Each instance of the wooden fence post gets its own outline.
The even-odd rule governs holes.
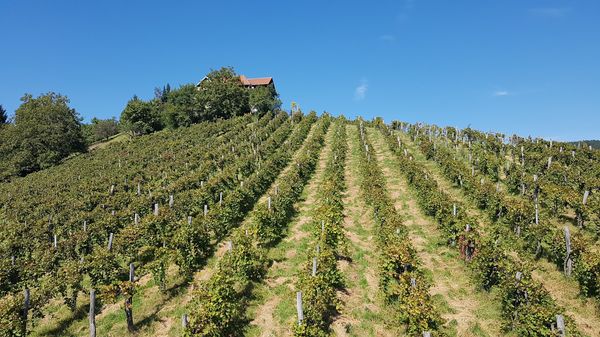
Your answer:
[[[312,275],[313,277],[316,276],[317,268],[317,258],[315,257],[313,257],[312,270]]]
[[[187,328],[188,322],[188,318],[187,314],[183,314],[182,316],[181,325],[182,323],[182,328],[185,329]]]

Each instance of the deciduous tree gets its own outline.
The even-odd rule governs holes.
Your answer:
[[[65,96],[51,92],[35,98],[31,95],[27,94],[21,98],[22,103],[15,113],[15,125],[3,131],[3,145],[0,151],[0,156],[4,164],[0,175],[15,174],[22,175],[57,164],[61,160],[73,153],[86,151],[85,141],[82,135],[80,117],[76,111],[68,106],[69,99]]]
[[[127,104],[121,115],[121,123],[125,129],[135,135],[147,134],[161,129],[162,125],[159,112],[156,106],[151,102],[145,102],[141,100],[135,95]]]
[[[210,120],[218,118],[227,118],[244,114],[250,112],[249,99],[249,93],[241,84],[239,77],[231,67],[225,67],[218,70],[214,70],[210,72],[202,83],[199,89],[199,98],[203,108],[203,113],[201,117],[204,120]]]

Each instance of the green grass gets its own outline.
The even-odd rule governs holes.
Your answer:
[[[113,136],[106,140],[99,141],[92,144],[88,147],[88,150],[92,150],[104,148],[111,144],[116,143],[127,141],[131,138],[127,133],[120,133],[118,134]]]

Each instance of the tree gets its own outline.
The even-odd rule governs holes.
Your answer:
[[[113,117],[114,118],[102,120],[94,118],[91,123],[94,125],[94,134],[97,139],[107,139],[112,136],[117,134],[119,131],[119,125],[117,120]]]
[[[147,134],[161,129],[162,125],[158,108],[154,102],[145,102],[141,100],[135,95],[127,104],[121,115],[121,119],[120,120],[123,127],[134,135]]]
[[[8,146],[4,148],[3,154],[12,164],[18,174],[25,174],[54,165],[64,158],[75,152],[86,152],[86,147],[81,128],[81,119],[76,111],[68,106],[69,99],[65,96],[51,92],[35,98],[31,95],[27,94],[21,98],[22,103],[15,113],[15,121],[14,128],[10,128],[6,134]]]
[[[277,92],[275,90],[273,85],[265,87],[257,87],[249,90],[249,103],[251,108],[253,112],[258,112],[262,113],[270,111],[274,111],[281,108],[281,101],[279,100]]]
[[[105,139],[107,139],[119,133],[119,123],[114,117],[110,119],[104,119],[93,118],[90,124],[82,125],[84,135],[88,144],[96,142]]]
[[[0,105],[0,126],[1,126],[8,123],[8,116],[6,110],[2,107],[4,106]]]
[[[15,163],[19,162],[17,155],[19,147],[18,133],[15,126],[11,124],[7,124],[0,128],[0,181],[6,180],[8,178],[19,174],[20,170],[19,166]]]
[[[164,85],[163,88],[156,87],[154,90],[155,99],[156,99],[162,102],[163,103],[165,103],[169,94],[171,91],[170,85],[168,83],[165,87]]]
[[[200,101],[199,92],[194,84],[186,84],[175,90],[171,90],[168,85],[163,91],[162,101],[165,102],[161,106],[164,124],[169,127],[174,128],[191,125],[202,121],[203,106]]]
[[[218,118],[228,118],[244,114],[250,112],[249,99],[249,93],[241,84],[239,77],[231,67],[224,67],[219,70],[214,70],[210,72],[202,83],[199,89],[199,99],[203,109],[201,120],[210,120]]]

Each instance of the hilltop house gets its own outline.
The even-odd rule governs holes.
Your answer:
[[[272,86],[274,91],[275,88],[273,78],[271,77],[252,78],[248,78],[244,75],[240,75],[240,81],[245,88],[247,88],[251,89],[257,87],[265,87]],[[197,83],[196,88],[200,88],[203,82],[209,79],[205,76],[202,80]]]

